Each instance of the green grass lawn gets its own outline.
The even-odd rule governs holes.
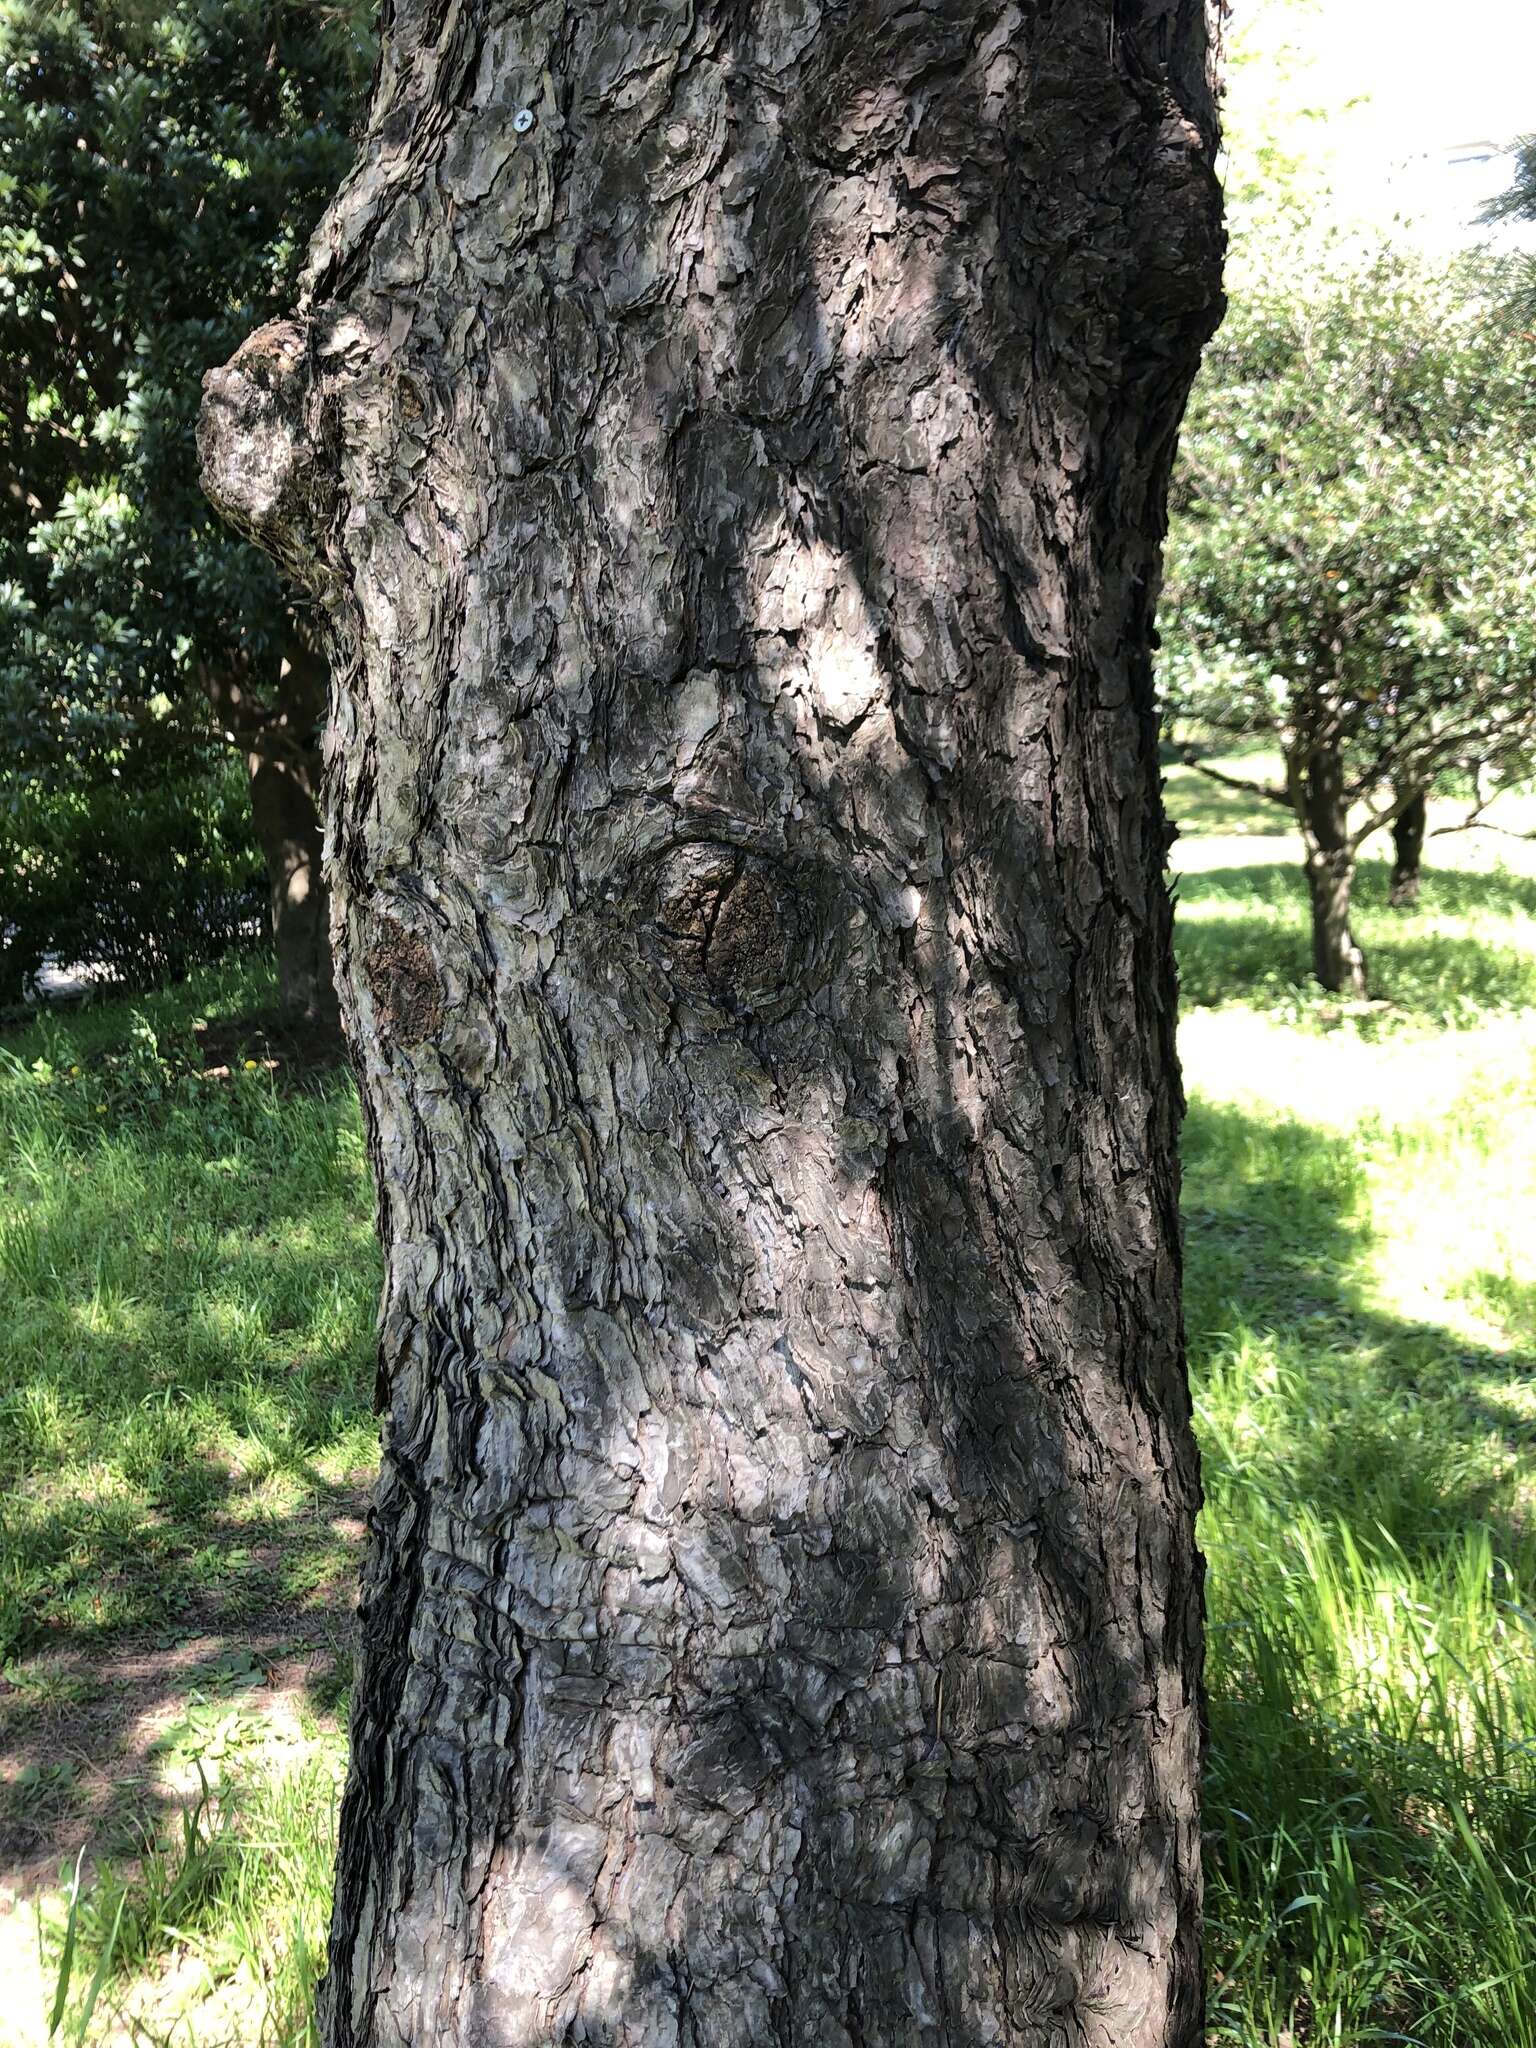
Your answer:
[[[1207,1480],[1211,1710],[1207,1810],[1213,2043],[1269,2048],[1409,2040],[1438,2048],[1536,2048],[1536,1530],[1530,1497],[1536,1399],[1536,858],[1517,840],[1432,837],[1422,905],[1409,915],[1385,908],[1385,864],[1366,864],[1358,924],[1384,1003],[1352,1012],[1307,991],[1302,888],[1278,817],[1179,768],[1171,776],[1186,1004],[1188,1321]],[[323,1935],[347,1676],[347,1619],[374,1434],[369,1395],[377,1262],[356,1104],[343,1075],[217,1053],[268,992],[253,968],[207,975],[190,990],[41,1021],[0,1041],[0,1758],[0,1978],[0,2044],[40,2044],[67,1950],[64,2039],[89,2038],[230,2048],[302,2044]]]

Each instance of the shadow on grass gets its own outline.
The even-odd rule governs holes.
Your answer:
[[[50,1351],[0,1405],[10,1489],[0,1508],[0,1623],[7,1658],[67,1650],[109,1658],[116,1643],[148,1633],[185,1637],[260,1626],[274,1615],[350,1603],[371,1472],[372,1419],[359,1373],[349,1385],[316,1364],[263,1368],[243,1360],[227,1382],[212,1362],[182,1380],[154,1343],[77,1335],[67,1350]],[[102,1388],[115,1372],[138,1391],[62,1471],[27,1453],[21,1416],[46,1414],[55,1435],[59,1403]],[[337,1449],[357,1461],[338,1470]]]
[[[247,1366],[221,1404],[216,1373],[199,1390],[200,1412],[183,1410],[187,1424],[152,1434],[131,1411],[121,1416],[116,1469],[101,1458],[60,1478],[28,1462],[0,1509],[0,1609],[9,1639],[0,1702],[0,1871],[17,1892],[50,1886],[87,1843],[93,1860],[130,1854],[185,1797],[160,1777],[161,1752],[172,1732],[248,1686],[251,1726],[289,1695],[326,1722],[341,1712],[350,1679],[356,1585],[371,1471],[328,1476],[319,1469],[334,1432],[372,1424],[360,1390],[330,1390],[278,1370],[266,1377]],[[250,1473],[229,1462],[219,1439],[258,1406],[262,1413],[291,1402],[286,1438]],[[134,1358],[134,1346],[104,1340],[58,1364],[58,1377],[115,1369],[141,1382],[164,1372],[163,1360]],[[50,1377],[40,1370],[12,1399],[35,1399]],[[165,1406],[150,1396],[153,1419],[164,1424]]]
[[[1536,879],[1500,870],[1481,874],[1449,870],[1426,872],[1419,906],[1411,912],[1393,911],[1386,902],[1391,870],[1382,861],[1361,863],[1353,923],[1366,957],[1373,993],[1400,1014],[1450,1026],[1491,1010],[1522,1008],[1536,1002],[1536,953],[1498,942],[1496,925],[1536,917]],[[1274,1005],[1323,997],[1312,982],[1306,888],[1299,865],[1263,863],[1181,874],[1177,880],[1176,938],[1183,1003],[1197,1008],[1235,999]],[[1496,927],[1486,936],[1435,929],[1440,919],[1486,919]]]
[[[1195,1100],[1186,1127],[1187,1316],[1208,1493],[1202,1538],[1210,1552],[1210,1734],[1206,1810],[1213,2042],[1308,2038],[1312,2015],[1327,2010],[1341,2040],[1406,2039],[1434,2048],[1527,2041],[1514,2020],[1536,1960],[1529,1929],[1536,1890],[1536,1781],[1527,1737],[1536,1691],[1524,1622],[1536,1584],[1536,1538],[1520,1508],[1520,1473],[1536,1434],[1499,1399],[1536,1372],[1529,1287],[1476,1275],[1467,1294],[1504,1321],[1512,1348],[1492,1349],[1433,1324],[1392,1316],[1371,1299],[1374,1234],[1367,1179],[1351,1137]]]
[[[1536,1566],[1536,1540],[1514,1512],[1508,1454],[1529,1456],[1536,1432],[1491,1396],[1536,1372],[1536,1352],[1518,1341],[1529,1329],[1510,1314],[1511,1348],[1493,1350],[1438,1325],[1395,1318],[1370,1302],[1370,1259],[1374,1241],[1365,1176],[1350,1138],[1294,1121],[1274,1122],[1196,1099],[1185,1126],[1186,1308],[1192,1368],[1198,1382],[1220,1374],[1235,1355],[1262,1351],[1270,1361],[1257,1392],[1243,1394],[1248,1423],[1240,1456],[1273,1499],[1335,1515],[1366,1546],[1385,1536],[1412,1557],[1458,1537],[1469,1524],[1487,1525],[1502,1553]],[[1487,1275],[1478,1295],[1497,1313],[1511,1284]],[[1205,1458],[1215,1486],[1233,1449],[1208,1441]]]
[[[351,1625],[339,1614],[297,1616],[283,1612],[261,1618],[270,1624],[188,1637],[183,1626],[117,1645],[110,1658],[79,1647],[14,1662],[0,1705],[0,1743],[10,1768],[0,1786],[0,1865],[13,1892],[45,1889],[67,1879],[76,1854],[88,1847],[91,1863],[137,1855],[169,1815],[197,1796],[201,1783],[276,1735],[293,1747],[296,1716],[334,1732],[344,1714],[352,1676]]]
[[[125,1007],[31,1022],[0,1070],[0,1266],[8,1311],[0,1330],[0,1865],[19,1890],[52,1884],[81,1845],[113,1855],[181,1800],[164,1782],[159,1745],[191,1716],[220,1718],[245,1673],[253,1725],[278,1704],[329,1720],[348,1686],[357,1564],[377,1444],[370,1389],[379,1264],[351,1087],[314,1059],[294,1087],[260,1061],[213,1076],[125,1028]]]

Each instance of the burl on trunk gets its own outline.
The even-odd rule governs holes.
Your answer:
[[[1040,0],[1026,7],[793,0],[394,0],[361,161],[317,237],[304,304],[208,379],[202,458],[214,501],[283,560],[328,616],[334,664],[326,791],[336,954],[371,1142],[388,1268],[379,1360],[386,1451],[374,1508],[324,2027],[327,2048],[763,2048],[1193,2048],[1199,2037],[1200,1570],[1179,1300],[1173,974],[1149,655],[1167,472],[1183,399],[1219,303],[1220,234],[1205,0]]]

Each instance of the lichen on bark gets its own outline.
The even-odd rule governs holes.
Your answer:
[[[1149,652],[1167,472],[1182,402],[1220,296],[1206,11],[1194,0],[978,5],[395,0],[359,164],[316,239],[304,306],[210,382],[203,448],[209,491],[316,594],[334,643],[326,796],[338,966],[369,1131],[388,1266],[379,1345],[385,1460],[374,1506],[323,2031],[329,2048],[609,2043],[609,2048],[1193,2048],[1200,2037],[1198,1488],[1180,1340],[1173,986]]]

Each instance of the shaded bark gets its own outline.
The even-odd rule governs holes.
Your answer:
[[[1200,1558],[1179,1300],[1175,1000],[1149,649],[1168,469],[1183,398],[1218,306],[1219,212],[1204,8],[1061,0],[1047,10],[699,5],[394,5],[359,166],[318,235],[307,302],[208,380],[201,439],[207,488],[327,609],[336,671],[325,784],[341,989],[369,1130],[387,1264],[378,1373],[386,1452],[373,1510],[323,2033],[328,2048],[593,2048],[1195,2047],[1202,2034],[1199,1948]]]
[[[204,686],[222,729],[243,754],[249,778],[253,822],[268,874],[270,920],[277,968],[279,1009],[286,1018],[338,1023],[339,1009],[329,935],[329,894],[323,867],[323,829],[320,812],[322,761],[320,738],[325,712],[328,672],[324,657],[293,630],[272,676],[254,676],[248,664],[233,662],[205,671]]]
[[[1351,931],[1350,914],[1358,851],[1349,826],[1346,775],[1339,753],[1319,748],[1293,765],[1291,773],[1305,851],[1305,868],[1310,898],[1313,973],[1324,989],[1360,1001],[1367,997],[1365,958]]]
[[[1394,857],[1389,894],[1390,905],[1396,909],[1415,906],[1419,898],[1423,850],[1427,828],[1427,794],[1420,789],[1398,814],[1392,826]]]

